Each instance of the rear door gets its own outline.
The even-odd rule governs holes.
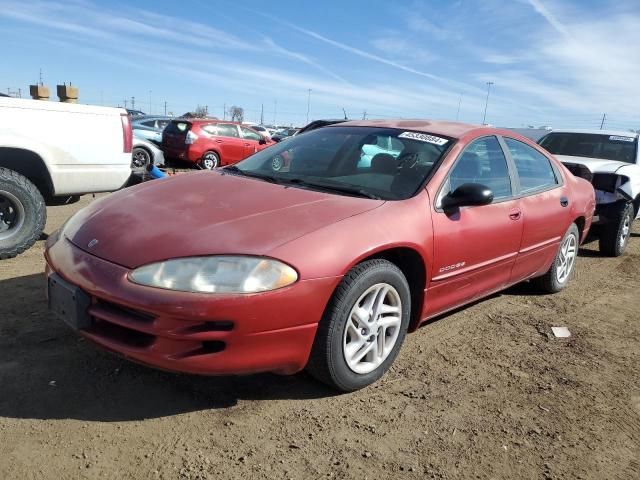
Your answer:
[[[243,139],[245,140],[244,144],[244,148],[243,159],[253,154],[262,149],[262,145],[258,142],[263,138],[260,134],[253,130],[245,127],[240,127]]]
[[[475,140],[464,149],[451,169],[438,194],[435,210],[433,214],[434,256],[427,302],[428,315],[432,316],[503,288],[508,284],[521,242],[523,227],[520,200],[516,197],[513,173],[497,137],[487,136]],[[477,183],[490,187],[495,197],[490,205],[463,207],[454,212],[446,213],[438,206],[443,196],[465,183]]]
[[[573,219],[570,218],[570,204],[572,200],[563,183],[561,175],[546,156],[526,143],[507,137],[503,137],[506,152],[515,169],[520,206],[522,210],[524,228],[519,254],[514,266],[511,282],[515,283],[538,273],[543,273],[548,270],[559,247],[560,242]]]
[[[217,135],[215,141],[220,153],[221,165],[236,163],[244,158],[245,141],[241,138],[237,124],[218,123],[216,126]]]

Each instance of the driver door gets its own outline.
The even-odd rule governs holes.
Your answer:
[[[499,142],[495,135],[476,139],[464,149],[454,164],[439,192],[436,208],[433,213],[434,253],[427,304],[428,316],[433,316],[503,288],[507,285],[520,245],[523,229],[523,223],[519,200],[512,195],[515,190],[509,165]],[[442,198],[464,183],[478,183],[489,187],[494,194],[494,201],[489,205],[462,207],[453,212],[444,212],[439,205]]]

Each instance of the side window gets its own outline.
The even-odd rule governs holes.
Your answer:
[[[217,127],[217,134],[221,136],[231,137],[235,137],[238,138],[239,136],[237,127],[233,124],[218,124]]]
[[[479,139],[470,144],[463,152],[450,173],[449,180],[449,192],[453,191],[464,183],[478,183],[486,186],[493,192],[494,201],[510,197],[512,193],[511,179],[509,173],[506,158],[496,137],[492,136]]]
[[[261,135],[254,131],[250,129],[244,127],[240,127],[242,131],[243,138],[258,141],[262,139]]]
[[[552,187],[559,183],[555,173],[547,157],[525,143],[507,137],[503,137],[507,145],[515,163],[519,178],[522,192],[524,194]]]
[[[379,171],[391,174],[395,173],[397,163],[395,160],[403,149],[404,145],[396,138],[386,135],[377,135],[373,141],[362,146],[360,152],[360,158],[357,164],[357,169],[370,168],[375,171]]]
[[[160,129],[164,129],[168,124],[171,121],[167,120],[158,120],[156,126],[156,128]]]
[[[141,125],[148,127],[155,128],[155,122],[154,120],[151,120],[140,123],[143,124]]]
[[[203,126],[202,125],[202,130],[212,135],[219,135],[217,127],[215,124],[208,124]]]

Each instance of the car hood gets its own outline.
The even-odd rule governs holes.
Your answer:
[[[166,179],[156,180],[120,191],[94,202],[74,216],[64,228],[64,236],[78,247],[98,257],[129,268],[172,258],[218,254],[265,255],[276,247],[323,227],[382,205],[383,201],[338,195],[278,185],[254,179],[214,171],[180,175]]]
[[[590,158],[577,156],[555,155],[555,157],[563,163],[576,164],[580,164],[585,166],[593,173],[614,173],[620,168],[631,165],[628,163],[606,159]]]

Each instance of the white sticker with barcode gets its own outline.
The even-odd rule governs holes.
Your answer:
[[[635,138],[634,137],[616,136],[610,136],[608,140],[615,141],[634,142]]]
[[[449,141],[446,139],[431,135],[422,133],[412,132],[407,131],[402,133],[403,134],[398,135],[398,138],[406,138],[426,142],[441,146],[446,144]]]

